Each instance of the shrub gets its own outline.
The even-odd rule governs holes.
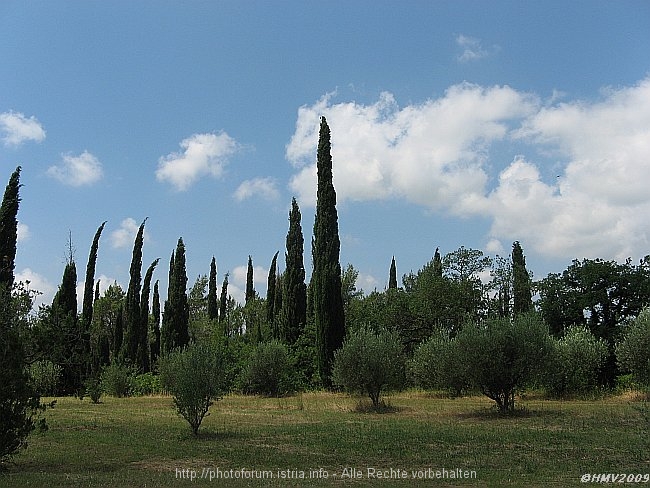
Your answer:
[[[160,358],[159,366],[161,385],[173,395],[173,401],[178,413],[189,423],[194,435],[198,435],[198,431],[202,422],[214,400],[218,400],[229,389],[226,365],[226,356],[223,348],[201,344],[193,344],[183,349],[176,349],[167,355]]]
[[[560,396],[568,394],[585,393],[596,386],[598,370],[604,365],[609,353],[607,345],[603,339],[597,339],[585,326],[575,326],[568,329],[562,338],[553,342],[554,346],[553,356],[549,364],[549,370],[547,378],[547,382],[549,389],[552,394]]]
[[[96,404],[100,402],[101,394],[102,396],[103,390],[101,380],[97,377],[94,376],[87,379],[84,384],[85,391],[90,397],[92,402]]]
[[[133,369],[117,362],[113,362],[102,371],[101,378],[101,385],[102,389],[105,393],[119,398],[129,396],[132,388],[132,377],[135,375]]]
[[[625,330],[623,340],[617,344],[616,351],[616,356],[619,367],[624,370],[631,372],[636,380],[640,383],[646,386],[650,386],[650,309],[646,308],[632,322]]]
[[[162,393],[162,387],[160,377],[150,372],[138,375],[137,375],[132,378],[132,394],[138,396],[159,394]]]
[[[397,389],[404,385],[405,377],[405,363],[402,353],[402,345],[397,333],[384,330],[377,333],[365,327],[351,333],[344,343],[342,348],[335,352],[332,379],[334,384],[342,386],[349,391],[369,395],[375,410],[380,409],[380,395],[383,389]]]
[[[40,360],[33,363],[29,366],[29,375],[35,390],[42,396],[53,396],[56,394],[62,375],[62,367],[48,360]]]
[[[443,389],[450,390],[453,396],[459,396],[469,387],[469,373],[466,366],[461,359],[455,340],[450,338],[448,333],[444,331],[439,331],[426,341],[421,344],[415,351],[412,359],[409,364],[410,373],[416,386],[426,389]]]
[[[277,341],[270,341],[272,342],[261,343],[255,348],[249,358],[247,367],[244,371],[243,384],[243,390],[248,393],[261,394],[272,396],[277,396],[291,390],[291,367],[289,353],[287,346]]]
[[[488,397],[496,402],[499,412],[514,412],[516,391],[538,377],[544,372],[553,349],[547,327],[537,315],[522,315],[512,320],[505,318],[493,319],[480,324],[466,324],[456,338],[459,352],[470,373],[471,382]]]

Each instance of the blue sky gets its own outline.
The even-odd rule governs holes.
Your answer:
[[[147,216],[144,267],[159,256],[162,262],[155,275],[165,295],[168,258],[181,235],[186,243],[189,282],[208,272],[211,256],[216,256],[220,281],[230,271],[232,296],[243,296],[247,255],[254,257],[256,289],[264,296],[267,270],[274,252],[284,249],[291,196],[296,196],[302,209],[306,268],[310,275],[318,116],[326,115],[331,129],[342,248],[341,264],[352,263],[360,273],[359,286],[369,291],[386,287],[391,256],[396,255],[399,275],[422,267],[439,247],[443,254],[463,246],[508,256],[513,240],[520,241],[535,277],[562,271],[574,258],[639,259],[650,252],[650,194],[647,190],[650,162],[650,3],[643,1],[512,2],[356,1],[4,1],[0,7],[0,176],[5,183],[16,165],[23,165],[20,241],[15,271],[51,300],[62,274],[70,231],[81,282],[93,234],[102,221],[108,221],[100,246],[97,273],[104,286],[117,279],[126,289],[134,232]]]

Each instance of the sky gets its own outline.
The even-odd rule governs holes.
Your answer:
[[[284,252],[292,196],[301,207],[307,277],[311,274],[311,247],[316,189],[315,167],[319,117],[326,116],[331,131],[334,183],[337,193],[342,265],[351,264],[360,272],[357,286],[367,292],[386,288],[392,255],[396,257],[398,276],[423,267],[438,248],[443,255],[462,246],[508,257],[514,240],[520,241],[535,279],[564,270],[573,259],[596,258],[637,261],[650,252],[650,3],[645,1],[349,1],[173,1],[5,0],[0,3],[0,184],[19,165],[23,166],[16,275],[43,293],[37,301],[49,304],[61,280],[71,234],[80,284],[84,278],[90,243],[101,222],[107,221],[100,243],[96,275],[103,289],[115,281],[127,289],[134,234],[147,217],[142,272],[155,258],[162,258],[155,275],[165,298],[169,258],[180,236],[185,242],[189,285],[208,271],[212,255],[217,259],[218,280],[230,274],[230,294],[242,300],[249,254],[253,258],[256,291],[265,297],[268,268],[275,251]]]

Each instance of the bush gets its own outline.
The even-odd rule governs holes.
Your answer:
[[[488,397],[496,402],[499,412],[514,412],[515,392],[540,376],[544,372],[553,351],[553,346],[547,327],[537,315],[523,315],[512,320],[505,318],[493,319],[481,324],[468,324],[462,328],[456,339],[459,352],[470,373],[471,382]]]
[[[84,384],[85,391],[90,397],[92,402],[96,404],[100,402],[100,399],[103,392],[101,381],[98,377],[93,376],[87,379]]]
[[[102,371],[101,378],[101,388],[105,393],[119,398],[128,396],[131,394],[132,386],[132,377],[135,375],[133,369],[117,362],[113,362]]]
[[[201,344],[193,344],[183,349],[178,349],[160,358],[159,366],[161,383],[164,388],[173,395],[173,401],[178,413],[189,423],[194,435],[198,435],[198,431],[202,422],[214,400],[218,400],[229,388],[225,352],[223,347],[218,347]]]
[[[138,396],[149,395],[153,395],[162,393],[162,387],[160,377],[150,372],[138,375],[137,375],[132,378],[132,394]]]
[[[453,396],[460,396],[469,386],[469,373],[466,366],[462,361],[455,340],[450,338],[448,333],[444,331],[439,331],[415,350],[413,357],[409,364],[410,373],[416,386],[426,389],[441,389],[450,390]]]
[[[56,394],[62,375],[62,367],[48,360],[40,360],[33,363],[29,367],[29,375],[35,390],[42,396],[53,396]]]
[[[598,370],[605,364],[609,353],[607,345],[603,339],[597,339],[585,326],[575,326],[568,329],[561,339],[554,341],[554,349],[552,358],[549,364],[549,370],[547,378],[548,387],[551,393],[558,396],[580,393],[585,393],[596,386]]]
[[[249,358],[247,367],[244,371],[243,382],[243,390],[247,393],[262,394],[271,396],[275,396],[286,393],[292,389],[291,380],[291,363],[287,346],[277,341],[270,341],[272,342],[261,343],[255,348]]]
[[[349,391],[369,395],[375,410],[380,409],[380,395],[383,390],[401,388],[405,381],[405,363],[402,353],[402,345],[397,333],[384,330],[376,333],[365,327],[350,334],[344,343],[342,348],[335,352],[332,376],[333,383],[342,386]]]
[[[631,372],[636,380],[640,383],[646,386],[650,386],[650,309],[646,308],[632,322],[625,330],[623,340],[617,344],[616,351],[616,356],[619,367],[623,370]]]

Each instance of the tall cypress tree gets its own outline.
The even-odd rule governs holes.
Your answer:
[[[163,318],[163,340],[162,344],[164,352],[168,352],[177,347],[183,347],[189,343],[189,307],[187,293],[187,281],[185,250],[184,243],[181,236],[178,241],[175,253],[172,256],[172,260],[170,264],[170,279],[168,289],[168,296],[165,302],[165,308]]]
[[[226,273],[222,285],[220,298],[219,321],[221,323],[225,323],[227,310],[227,301],[228,279],[229,275],[230,274]],[[227,331],[225,325],[223,329],[226,336],[229,332]]]
[[[267,281],[266,311],[267,321],[271,328],[273,339],[279,339],[279,335],[277,327],[278,323],[275,316],[275,304],[276,282],[277,259],[279,251],[273,256],[269,270]]]
[[[252,257],[249,254],[248,258],[247,273],[246,289],[245,296],[245,302],[247,303],[255,297],[253,269]]]
[[[317,155],[317,176],[318,180],[316,213],[314,227],[314,236],[312,248],[314,268],[312,278],[315,322],[316,326],[317,360],[320,377],[326,387],[331,385],[331,371],[334,352],[342,346],[345,333],[345,324],[343,304],[341,293],[340,242],[338,231],[338,219],[336,207],[336,193],[333,185],[330,137],[330,130],[325,117],[321,117]]]
[[[172,312],[170,308],[169,299],[164,301],[164,310],[162,318],[161,333],[161,354],[169,352],[175,347],[174,331],[172,328],[171,316]],[[171,254],[168,275],[168,291],[167,296],[170,297],[173,275],[175,259],[175,250],[173,250]]]
[[[513,293],[513,313],[515,316],[532,311],[532,306],[531,279],[526,267],[526,263],[522,248],[519,242],[515,241],[513,244],[512,257]]]
[[[140,308],[141,294],[141,283],[142,251],[144,236],[144,229],[147,218],[145,218],[138,230],[134,243],[132,258],[130,269],[130,279],[126,297],[125,310],[125,333],[123,343],[122,357],[140,369],[143,365],[139,364],[137,356],[140,339],[142,335],[141,328],[145,326],[141,322],[142,317]]]
[[[395,258],[393,255],[390,267],[389,276],[389,280],[388,289],[397,289],[397,278],[396,265]]]
[[[303,258],[304,248],[304,239],[301,224],[301,213],[295,198],[292,198],[292,207],[289,213],[289,228],[286,239],[285,269],[282,288],[284,296],[281,317],[283,340],[289,344],[293,344],[303,332],[307,319],[307,288],[305,282],[305,271]]]
[[[146,271],[142,289],[140,304],[140,311],[141,315],[138,342],[137,357],[137,365],[145,372],[149,372],[151,368],[150,358],[149,335],[149,301],[151,286],[151,282],[154,270],[159,262],[160,258],[156,258],[150,265]]]
[[[19,166],[12,174],[6,187],[0,209],[0,286],[7,295],[3,299],[3,303],[8,303],[8,297],[10,296],[14,281],[14,274],[17,243],[17,231],[18,225],[17,216],[20,199],[19,195],[21,166]]]
[[[207,310],[209,320],[213,320],[218,319],[218,307],[219,309],[217,294],[217,270],[215,257],[213,256],[211,261],[209,278],[208,285]]]
[[[102,232],[107,221],[104,221],[99,227],[96,232],[91,245],[86,271],[83,300],[82,305],[82,331],[83,335],[82,340],[85,351],[88,358],[89,369],[93,369],[92,365],[97,363],[91,360],[90,334],[90,330],[93,314],[94,292],[94,279],[98,249],[99,241]],[[93,371],[92,374],[97,374],[97,371]]]
[[[157,280],[154,285],[153,291],[152,306],[151,332],[152,338],[150,345],[150,349],[151,365],[154,365],[160,355],[161,345],[160,314],[161,310],[159,290],[159,281]]]
[[[434,254],[433,263],[433,271],[434,277],[438,278],[442,278],[443,274],[443,268],[441,256],[439,250],[439,248],[437,247]]]

